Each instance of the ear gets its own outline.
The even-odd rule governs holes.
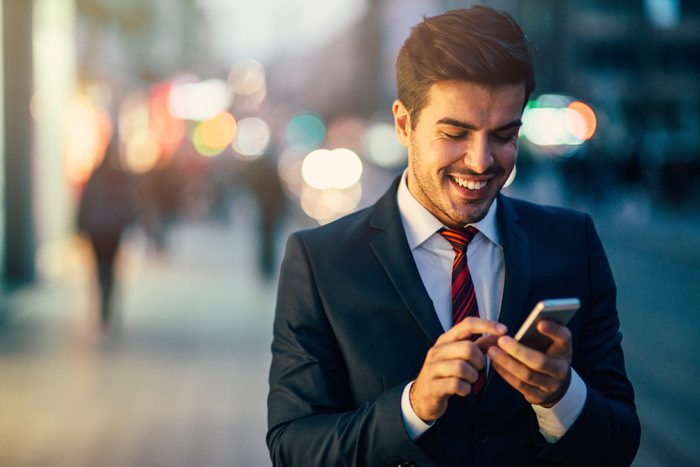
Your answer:
[[[397,99],[394,102],[392,108],[395,124],[395,130],[400,144],[405,147],[409,147],[410,141],[411,124],[409,111],[401,101]]]

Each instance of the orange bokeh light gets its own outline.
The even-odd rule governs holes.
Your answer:
[[[79,186],[87,181],[95,167],[99,165],[104,157],[106,149],[112,134],[112,125],[108,114],[85,95],[76,95],[70,101],[63,116],[65,166],[66,176],[71,183]]]
[[[150,95],[150,107],[151,125],[154,133],[158,141],[158,147],[161,159],[161,163],[167,163],[180,145],[184,138],[185,132],[185,125],[183,120],[173,116],[170,112],[168,106],[168,98],[172,84],[168,82],[156,84],[151,90]]]
[[[597,120],[594,112],[590,106],[580,101],[574,101],[568,105],[568,109],[572,110],[579,114],[585,125],[577,125],[572,128],[571,129],[574,136],[582,140],[587,140],[591,138],[595,132],[597,125]]]

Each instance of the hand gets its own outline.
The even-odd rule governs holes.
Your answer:
[[[428,350],[423,366],[409,393],[411,406],[418,417],[427,422],[435,420],[442,416],[446,410],[448,398],[452,395],[467,396],[471,391],[471,384],[477,380],[479,370],[483,369],[485,364],[484,352],[508,331],[503,324],[469,316],[440,336],[434,346]],[[488,336],[482,336],[475,342],[470,339],[477,334],[492,334]]]
[[[565,394],[570,382],[572,347],[570,331],[564,326],[549,320],[542,320],[536,327],[541,333],[551,338],[553,342],[545,352],[536,351],[519,343],[512,338],[507,336],[499,338],[496,346],[491,346],[488,351],[492,366],[509,384],[521,393],[530,404],[542,406],[548,408],[556,404]]]

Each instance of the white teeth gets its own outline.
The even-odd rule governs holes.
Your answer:
[[[476,182],[472,181],[463,180],[456,178],[453,177],[457,184],[470,190],[479,190],[486,186],[487,182],[487,181]]]

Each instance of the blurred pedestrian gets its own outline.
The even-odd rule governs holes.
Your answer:
[[[100,318],[103,328],[107,326],[112,315],[113,293],[115,282],[115,262],[122,234],[125,227],[135,220],[138,197],[128,173],[119,167],[118,148],[118,138],[114,136],[101,163],[94,171],[85,185],[78,212],[78,229],[89,238],[94,254],[96,264],[97,282],[99,293]]]
[[[277,233],[279,229],[286,205],[286,197],[277,171],[267,157],[262,157],[257,160],[250,162],[244,174],[244,179],[248,184],[257,202],[259,210],[258,227],[258,262],[260,272],[263,278],[270,279],[274,276],[275,268]]]
[[[155,168],[141,175],[140,186],[143,199],[143,226],[148,238],[158,254],[166,253],[167,248],[168,233],[181,214],[186,190],[185,178],[173,160],[166,164]],[[189,178],[194,178],[196,173],[191,173]]]

